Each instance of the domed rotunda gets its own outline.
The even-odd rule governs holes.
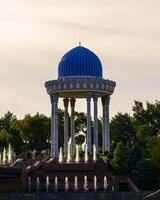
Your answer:
[[[72,49],[63,56],[59,64],[58,70],[59,78],[68,77],[82,77],[80,76],[87,77],[97,77],[102,78],[102,65],[99,59],[93,52],[88,49],[81,46],[79,46]]]
[[[109,109],[110,95],[113,94],[116,83],[113,81],[103,78],[103,70],[101,62],[97,55],[90,50],[84,47],[79,45],[66,53],[61,59],[58,66],[58,80],[51,80],[46,82],[45,85],[47,92],[50,96],[51,102],[51,157],[57,158],[59,154],[58,135],[58,100],[63,97],[64,107],[64,155],[67,156],[68,152],[69,129],[68,122],[69,122],[68,115],[68,108],[70,102],[71,110],[71,128],[70,132],[71,138],[71,154],[74,155],[75,153],[75,104],[77,98],[82,98],[86,99],[87,117],[87,132],[86,141],[88,152],[92,152],[92,146],[95,145],[97,152],[100,148],[103,151],[110,151],[110,142],[109,119]],[[103,117],[102,140],[102,147],[99,146],[98,140],[98,100],[101,98],[103,110]],[[92,134],[91,130],[91,102],[92,98],[94,105],[94,129]],[[92,145],[91,136],[93,133],[93,143]]]

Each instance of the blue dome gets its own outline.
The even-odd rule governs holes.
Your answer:
[[[63,56],[59,64],[58,69],[58,74],[59,78],[66,77],[77,77],[81,76],[90,77],[97,77],[102,78],[102,66],[101,62],[97,56],[90,50],[86,48],[81,46],[78,46],[72,49]]]

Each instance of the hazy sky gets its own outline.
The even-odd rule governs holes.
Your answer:
[[[111,105],[110,110],[112,116],[119,111],[124,112],[131,112],[131,108],[135,99],[145,102],[147,100],[153,102],[157,99],[160,99],[160,6],[160,0],[57,0],[0,0],[0,103],[0,117],[8,110],[9,110],[19,117],[23,117],[27,113],[35,114],[37,111],[49,115],[50,113],[50,101],[44,86],[45,81],[57,78],[57,67],[60,60],[64,53],[75,46],[81,41],[82,45],[94,51],[99,57],[103,65],[104,77],[117,81],[115,92],[111,99]],[[85,111],[85,107],[82,100],[75,105],[77,110]],[[59,105],[62,106],[62,100]]]

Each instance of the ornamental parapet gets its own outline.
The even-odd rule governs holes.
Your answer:
[[[94,78],[88,78],[84,77],[86,78],[62,78],[60,79],[47,81],[45,84],[46,89],[48,94],[60,93],[73,92],[85,92],[90,91],[102,93],[109,95],[111,95],[114,91],[116,84],[114,81],[106,79]]]

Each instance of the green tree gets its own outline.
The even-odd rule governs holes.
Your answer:
[[[158,135],[156,140],[155,144],[152,144],[152,147],[150,151],[150,158],[155,165],[156,168],[158,173],[157,173],[160,177],[160,135]]]
[[[76,133],[77,133],[81,132],[86,133],[87,125],[87,117],[86,113],[82,112],[76,112],[75,115],[75,123]]]
[[[145,146],[146,146],[148,141],[152,135],[151,132],[151,131],[148,125],[147,124],[143,124],[138,126],[137,125],[137,129],[136,134],[137,140],[140,145],[145,148]]]
[[[11,126],[14,121],[16,120],[16,116],[12,114],[14,113],[12,113],[9,111],[3,115],[5,116],[1,118],[0,121],[0,130],[4,129],[5,130],[9,133],[10,131]]]
[[[112,144],[116,144],[120,141],[121,141],[125,144],[132,141],[134,138],[135,134],[135,130],[134,126],[132,122],[132,118],[126,113],[125,114],[119,113],[112,118],[110,125],[111,133]]]
[[[149,184],[151,182],[155,179],[155,172],[153,167],[150,161],[148,160],[143,159],[139,161],[136,166],[132,173],[132,177],[135,182],[138,183]]]
[[[46,148],[46,139],[49,138],[50,134],[50,118],[49,118],[42,114],[37,113],[37,114],[33,116],[29,115],[29,114],[24,117],[25,118],[21,120],[17,120],[14,124],[14,127],[19,133],[21,137],[24,142],[28,140],[29,144],[27,144],[27,148],[33,149],[42,150],[45,148]]]
[[[150,129],[150,133],[151,131],[152,135],[156,135],[158,132],[160,128],[160,101],[157,101],[153,104],[152,104],[148,102],[146,104],[146,108],[144,108],[143,103],[138,101],[135,101],[135,104],[132,109],[134,113],[133,114],[135,127],[136,127],[140,125],[147,125]]]
[[[9,143],[11,143],[12,147],[16,153],[19,153],[20,151],[20,146],[21,146],[20,144],[22,141],[19,135],[19,132],[17,132],[13,125],[17,120],[15,115],[9,111],[3,115],[5,116],[3,117],[1,117],[0,122],[0,145],[2,149],[4,146],[8,146]]]
[[[111,164],[117,175],[118,174],[125,174],[127,170],[127,164],[128,154],[126,149],[122,142],[119,142],[116,147],[113,153],[113,159],[111,160]]]
[[[132,175],[132,172],[135,168],[138,162],[143,158],[143,154],[141,149],[138,144],[134,144],[130,150],[129,152],[128,163],[128,170],[130,175]]]
[[[1,150],[0,148],[1,152],[4,147],[8,147],[8,145],[11,139],[11,135],[5,130],[3,128],[0,132],[0,144]]]

